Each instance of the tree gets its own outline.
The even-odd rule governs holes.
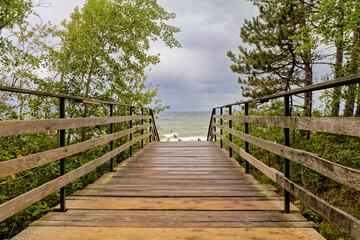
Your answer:
[[[248,49],[239,45],[240,54],[237,58],[231,51],[227,54],[234,63],[231,67],[231,71],[247,76],[246,81],[240,76],[238,82],[247,86],[242,86],[243,96],[255,98],[261,96],[274,93],[280,91],[288,90],[295,85],[297,86],[312,85],[312,66],[316,55],[314,50],[315,46],[308,27],[310,25],[309,20],[311,9],[316,8],[318,1],[308,1],[310,2],[290,0],[282,1],[253,0],[254,5],[258,7],[260,12],[259,16],[252,19],[252,21],[246,20],[241,29],[240,36],[243,42],[248,44],[252,48]],[[305,115],[311,115],[311,94],[305,94],[304,105]]]
[[[321,35],[323,42],[327,44],[335,44],[336,50],[334,68],[334,78],[350,75],[358,72],[359,61],[358,57],[359,51],[359,41],[358,37],[359,33],[360,17],[359,8],[360,3],[358,1],[344,0],[323,0],[320,5],[318,14],[314,17],[317,19],[318,23],[317,33]],[[351,85],[345,89],[347,89],[344,95],[346,101],[345,103],[344,116],[353,116],[357,91],[355,85]],[[341,88],[335,88],[332,97],[332,107],[331,116],[339,116],[341,95]]]
[[[1,0],[0,3],[0,31],[6,28],[11,29],[14,25],[23,23],[24,19],[32,12],[33,2],[28,0]]]
[[[81,10],[75,9],[69,22],[63,22],[64,29],[57,34],[61,39],[60,49],[54,56],[54,69],[61,74],[59,80],[69,88],[67,93],[85,97],[99,97],[117,101],[125,101],[129,103],[134,103],[139,99],[124,99],[123,97],[135,89],[142,90],[145,79],[145,69],[151,64],[159,63],[159,55],[148,55],[151,40],[161,39],[170,47],[179,47],[180,45],[172,36],[180,29],[166,24],[165,21],[175,17],[175,14],[168,13],[154,1],[150,0],[88,0]]]

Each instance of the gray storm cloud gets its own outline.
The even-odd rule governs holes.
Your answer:
[[[257,10],[249,1],[241,0],[161,0],[157,2],[168,11],[176,13],[177,17],[169,23],[181,28],[181,32],[175,36],[181,43],[183,47],[179,49],[169,49],[161,43],[152,44],[151,53],[161,53],[161,63],[153,67],[149,74],[149,83],[162,83],[159,92],[159,96],[166,105],[170,105],[171,110],[209,110],[215,106],[236,101],[241,99],[241,92],[240,87],[237,83],[237,76],[231,72],[229,67],[231,63],[226,56],[227,50],[236,50],[241,43],[239,36],[239,29],[245,19],[257,15]],[[64,19],[68,19],[75,6],[82,6],[85,0],[49,0],[52,6],[48,8],[38,8],[37,11],[45,22],[50,21],[57,25]]]

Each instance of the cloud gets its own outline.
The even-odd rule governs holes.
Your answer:
[[[241,99],[240,87],[237,83],[237,76],[230,71],[231,61],[225,56],[228,50],[236,51],[237,47],[241,42],[239,36],[239,29],[245,18],[250,18],[257,14],[257,10],[249,1],[235,0],[161,0],[157,2],[169,12],[175,12],[177,17],[168,23],[181,28],[181,33],[175,35],[184,48],[176,49],[169,49],[163,43],[157,42],[152,44],[151,53],[161,53],[161,63],[152,67],[149,76],[149,83],[162,83],[158,97],[162,99],[165,104],[169,104],[172,110],[209,110],[213,107],[236,101]],[[53,5],[49,8],[40,8],[36,9],[44,22],[50,21],[55,24],[60,24],[63,19],[68,19],[76,6],[82,6],[86,0],[47,0]]]
[[[171,24],[181,28],[181,32],[175,36],[181,43],[183,47],[180,49],[168,49],[163,44],[157,43],[152,45],[152,53],[161,53],[161,63],[153,67],[149,75],[149,81],[162,82],[162,85],[159,90],[159,96],[165,103],[170,105],[172,110],[210,110],[212,107],[236,101],[241,99],[241,93],[239,84],[237,82],[237,76],[230,71],[231,61],[225,56],[228,50],[236,50],[240,43],[239,32],[240,27],[245,18],[250,18],[257,14],[257,10],[250,2],[246,1],[224,0],[226,1],[208,0],[192,0],[182,1],[178,0],[168,1],[163,0],[159,2],[167,11],[175,12],[178,17],[170,22]]]

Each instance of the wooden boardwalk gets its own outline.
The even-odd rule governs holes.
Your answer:
[[[147,145],[133,156],[115,168],[116,172],[106,174],[101,179],[82,190],[76,192],[67,198],[67,212],[52,212],[35,222],[13,239],[154,239],[164,240],[177,239],[323,239],[314,229],[314,224],[308,221],[300,215],[298,209],[291,205],[291,214],[283,214],[283,199],[276,194],[272,186],[260,184],[250,175],[246,174],[237,162],[231,158],[213,142],[174,142],[168,143],[156,142]]]

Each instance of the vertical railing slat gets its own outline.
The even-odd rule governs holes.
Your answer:
[[[290,213],[290,195],[288,191],[284,190],[284,209],[285,213]],[[290,117],[290,109],[289,96],[284,96],[284,116],[288,117],[289,115]],[[284,145],[286,146],[290,146],[290,132],[289,128],[284,128]],[[290,163],[289,159],[284,158],[285,165],[284,172],[285,177],[290,178]]]
[[[220,147],[223,148],[223,141],[221,138],[220,143]],[[221,106],[220,111],[220,115],[223,115],[223,109]],[[223,124],[223,120],[224,119],[220,118],[220,123],[221,127]],[[220,129],[220,133],[221,137],[223,135],[223,131],[224,130]]]
[[[141,143],[141,148],[145,147],[144,146],[144,141],[142,138]],[[144,114],[144,110],[145,109],[141,108],[141,113],[142,117]],[[143,137],[144,133],[144,129],[141,129],[141,134]],[[141,123],[141,125],[144,125],[144,121],[142,118]]]
[[[63,186],[60,190],[60,210],[61,212],[65,212],[66,210],[66,188],[64,187]],[[66,116],[66,103],[64,98],[59,98],[60,102],[60,112],[59,114],[61,119],[64,119]],[[61,129],[60,132],[60,147],[64,147],[65,145],[66,130],[65,129]],[[66,171],[66,165],[65,158],[61,158],[63,159],[60,159],[60,176],[64,175]]]
[[[229,156],[231,157],[233,156],[233,152],[231,147],[229,145]],[[229,115],[232,115],[232,105],[230,105],[229,108]],[[229,128],[232,129],[232,120],[229,120]],[[232,142],[232,135],[233,134],[229,133],[229,141]]]
[[[110,172],[111,172],[115,171],[113,170],[114,162],[114,158],[111,158],[110,163]],[[113,117],[113,104],[110,104],[110,117]],[[114,133],[113,132],[114,124],[112,123],[110,123],[110,134]],[[113,151],[114,143],[114,141],[110,141],[110,151]]]
[[[245,103],[245,116],[248,116],[249,114],[249,103]],[[250,171],[250,167],[248,161],[245,161],[245,166],[246,164],[245,169],[246,173],[249,173]],[[245,143],[245,150],[248,154],[250,152],[249,149],[249,144],[246,140]],[[249,124],[247,123],[245,123],[245,133],[248,134],[249,134]]]
[[[130,156],[134,155],[133,154],[133,148],[131,145],[129,151]],[[133,125],[133,121],[131,119],[129,123],[129,128],[131,129]],[[130,112],[130,116],[134,115],[133,114],[133,107],[131,107],[129,108]],[[133,138],[133,135],[131,132],[130,137],[130,142]]]

